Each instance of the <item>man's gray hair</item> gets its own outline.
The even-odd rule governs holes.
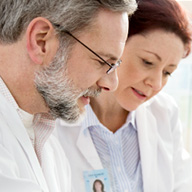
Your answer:
[[[25,30],[30,22],[37,17],[43,17],[47,19],[52,23],[56,23],[60,25],[70,32],[78,31],[82,30],[88,26],[93,22],[96,15],[100,9],[107,9],[116,12],[127,12],[129,16],[134,12],[137,7],[135,0],[0,0],[0,43],[12,43],[17,41]]]

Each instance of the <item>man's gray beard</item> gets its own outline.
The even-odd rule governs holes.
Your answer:
[[[63,51],[59,50],[61,49],[60,47],[55,57],[48,67],[46,67],[40,71],[36,72],[35,82],[37,90],[42,96],[44,99],[46,104],[50,110],[51,111],[49,111],[53,118],[60,118],[70,123],[76,122],[79,118],[82,112],[79,107],[77,102],[80,97],[84,95],[87,96],[94,97],[98,95],[101,91],[101,89],[96,90],[91,88],[89,88],[85,91],[82,90],[76,87],[75,86],[72,80],[69,79],[67,72],[67,58],[64,56]]]

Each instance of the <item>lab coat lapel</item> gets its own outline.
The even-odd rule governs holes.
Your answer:
[[[103,169],[102,163],[101,162],[94,145],[92,140],[88,129],[85,129],[84,131],[83,127],[82,127],[79,134],[76,145],[77,145],[77,147],[88,162],[93,168],[94,169]]]
[[[18,141],[20,145],[24,152],[25,153],[30,165],[31,165],[32,169],[33,170],[38,182],[44,190],[46,192],[48,191],[47,185],[43,175],[42,170],[39,163],[34,150],[31,142],[24,126],[20,119],[19,115],[18,114],[14,108],[7,103],[7,102],[0,94],[1,105],[1,109],[0,111],[3,111],[3,115],[5,120],[7,123],[8,127],[12,132]],[[10,119],[11,116],[11,121]]]
[[[139,142],[140,150],[141,162],[143,178],[143,184],[144,190],[145,192],[154,191],[158,191],[157,186],[158,179],[157,168],[157,136],[158,138],[157,131],[157,127],[156,122],[153,115],[148,111],[146,106],[144,105],[137,109],[136,114],[136,121],[137,125]]]

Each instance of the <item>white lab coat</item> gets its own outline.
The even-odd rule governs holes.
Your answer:
[[[58,141],[54,136],[51,136],[45,144],[42,154],[42,168],[40,165],[35,153],[34,149],[24,126],[18,115],[17,111],[6,101],[4,97],[0,94],[0,191],[3,192],[71,192],[71,175],[68,162],[63,151],[63,150]]]
[[[149,101],[140,106],[136,111],[136,119],[140,150],[141,162],[143,178],[144,192],[192,192],[192,175],[191,160],[188,154],[183,147],[182,138],[182,132],[178,117],[178,110],[172,98],[162,93],[154,97]],[[103,169],[102,165],[91,138],[89,130],[79,124],[73,125],[69,125],[60,120],[57,123],[57,133],[71,166],[72,172],[72,185],[75,192],[85,192],[85,186],[83,176],[83,171],[93,170],[94,169]]]

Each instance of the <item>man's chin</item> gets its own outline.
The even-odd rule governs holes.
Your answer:
[[[62,120],[69,124],[80,124],[83,120],[85,117],[85,113],[86,115],[85,110],[84,108],[82,111],[81,109],[81,113],[75,118],[66,119],[64,116],[63,118],[61,117]]]
[[[85,108],[84,110],[79,116],[79,118],[73,123],[77,124],[81,123],[84,119],[86,115]]]
[[[64,104],[56,108],[52,108],[52,110],[50,110],[50,113],[54,119],[58,119],[57,118],[61,119],[67,123],[71,124],[75,124],[80,122],[84,119],[85,113],[86,115],[85,105],[84,105],[80,102],[78,101],[76,105],[75,106],[70,108],[66,108],[63,106],[65,106]]]

